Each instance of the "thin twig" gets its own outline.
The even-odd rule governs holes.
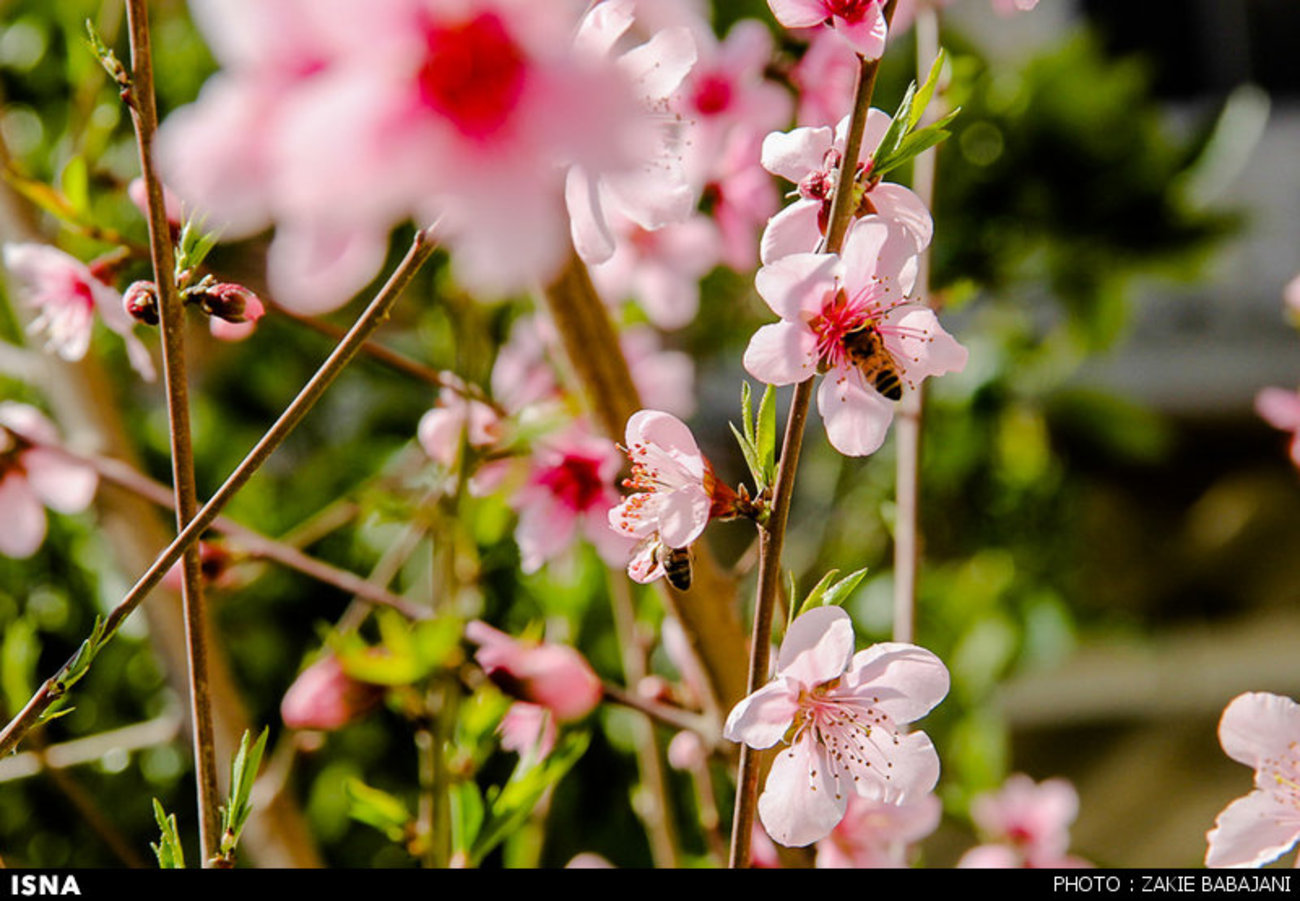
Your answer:
[[[897,428],[896,505],[894,559],[893,640],[900,642],[912,642],[915,634],[915,600],[920,541],[919,534],[919,475],[921,444],[921,427],[924,399],[924,382],[905,394],[900,404]],[[918,83],[924,79],[939,51],[939,12],[932,4],[920,4],[915,23]],[[937,147],[931,147],[914,160],[913,189],[927,210],[933,208]],[[927,246],[920,255],[914,295],[922,303],[928,303],[930,276],[930,250]]]
[[[759,569],[748,675],[748,693],[753,694],[769,679],[771,626],[781,581],[781,556],[805,425],[811,402],[814,378],[796,385],[789,408],[769,520],[760,532]],[[868,113],[880,62],[861,58],[852,111],[823,251],[834,255],[841,251],[854,211],[853,186]],[[763,754],[742,743],[731,839],[729,867],[741,868],[750,866],[750,847],[757,800],[757,786]],[[890,0],[883,11],[887,23],[892,20],[895,0]]]
[[[164,367],[178,532],[193,519],[198,507],[188,396],[188,378],[184,346],[185,312],[174,279],[175,261],[161,183],[154,166],[152,147],[158,123],[146,0],[126,0],[131,54],[131,83],[128,98],[135,129],[143,179],[146,187],[151,260],[160,303]],[[200,554],[197,544],[187,549],[183,557],[182,603],[185,619],[199,823],[200,850],[204,865],[217,854],[220,837],[219,793],[208,656],[208,624],[204,601]]]
[[[431,229],[418,231],[405,258],[344,339],[334,350],[276,422],[178,536],[157,558],[105,620],[103,641],[109,640],[187,548],[194,544],[225,506],[288,436],[357,353],[360,346],[386,318],[390,308],[434,250]],[[40,720],[53,704],[67,693],[68,687],[64,682],[72,663],[71,659],[58,673],[46,680],[24,708],[0,733],[0,755],[10,752]]]

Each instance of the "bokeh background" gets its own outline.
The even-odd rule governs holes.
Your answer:
[[[1291,0],[1043,0],[1031,15],[995,17],[984,0],[962,0],[944,9],[943,42],[954,58],[950,102],[964,107],[940,159],[933,280],[948,329],[971,349],[967,371],[935,381],[926,413],[918,640],[950,664],[954,691],[925,723],[943,759],[944,826],[922,846],[926,865],[949,866],[975,841],[967,814],[970,798],[1015,772],[1072,779],[1082,799],[1072,850],[1104,866],[1199,866],[1216,813],[1250,788],[1250,771],[1223,756],[1215,731],[1223,706],[1244,690],[1300,695],[1300,478],[1287,457],[1287,437],[1256,417],[1252,401],[1263,386],[1300,384],[1300,336],[1283,317],[1282,288],[1300,269],[1300,66],[1300,7]],[[74,708],[0,766],[0,854],[9,865],[91,866],[151,863],[154,796],[193,834],[192,778],[178,675],[175,597],[159,594],[77,690]],[[257,819],[286,839],[247,852],[267,863],[415,866],[400,845],[348,815],[347,779],[409,795],[415,782],[410,726],[390,709],[306,746],[279,725],[279,698],[349,598],[266,564],[246,564],[240,585],[215,596],[228,718],[272,726],[271,766],[285,801]],[[413,432],[434,391],[365,360],[355,365],[228,512],[270,535],[291,535],[342,509],[346,525],[300,537],[315,555],[364,573],[403,532],[425,479]],[[82,37],[87,17],[124,53],[120,4],[73,0],[0,1],[0,127],[7,167],[83,195],[88,212],[142,240],[143,226],[121,190],[138,170],[129,122]],[[45,547],[28,561],[0,560],[0,704],[12,715],[167,542],[167,518],[105,486],[92,513],[53,518]],[[861,461],[834,454],[814,421],[805,451],[786,561],[808,586],[830,567],[871,570],[847,607],[871,640],[889,638],[893,445]],[[523,578],[504,503],[422,508],[420,515],[454,521],[467,569],[456,582],[466,606],[498,623],[559,622],[604,677],[621,678],[602,568],[592,555]],[[249,343],[225,345],[194,335],[194,407],[200,493],[210,493],[316,367],[329,340],[273,315]],[[621,710],[601,709],[586,753],[536,818],[487,863],[558,865],[587,850],[627,867],[651,862],[636,812],[634,750],[640,735]],[[79,367],[0,365],[0,395],[52,409],[70,438],[137,458],[154,477],[167,479],[167,426],[160,390],[129,377],[119,343],[105,342]],[[744,344],[767,315],[748,274],[710,273],[698,321],[669,339],[696,359],[701,442],[721,472],[744,472],[724,423],[735,418]],[[421,278],[445,303],[401,306],[382,339],[420,361],[483,383],[498,345],[527,300],[480,304],[458,292],[442,260]],[[153,5],[162,111],[192,100],[214,65],[179,1]],[[54,224],[8,184],[1,189],[3,240],[50,239],[87,259],[103,246]],[[908,37],[884,61],[877,104],[890,108],[914,72]],[[255,240],[217,251],[217,262],[256,285],[264,246]],[[674,776],[683,846],[701,859],[706,850],[686,781]],[[416,551],[397,584],[413,596],[430,591],[432,551]],[[750,534],[738,525],[710,530],[724,563],[745,557]],[[717,30],[746,15],[771,21],[764,2],[716,2]],[[0,303],[0,338],[14,348],[25,343],[17,310]],[[484,738],[482,779],[504,778],[512,763]]]

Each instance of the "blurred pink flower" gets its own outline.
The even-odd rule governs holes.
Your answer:
[[[463,391],[463,382],[448,372],[444,377],[451,383],[440,392],[437,404],[423,415],[417,427],[418,441],[430,458],[445,467],[453,466],[460,452],[462,437],[471,448],[480,449],[487,448],[499,441],[502,435],[500,417],[492,408],[483,402],[466,397]]]
[[[931,309],[906,297],[915,282],[916,264],[914,243],[895,226],[877,217],[867,217],[852,227],[842,256],[823,254],[792,254],[760,269],[756,279],[757,291],[782,321],[759,328],[744,354],[745,369],[759,380],[775,385],[797,384],[819,373],[827,373],[818,390],[817,402],[831,445],[845,455],[858,456],[874,453],[882,445],[893,415],[893,400],[928,376],[962,370],[968,352],[944,330]],[[891,361],[896,379],[865,373],[863,357],[876,366]]]
[[[683,730],[676,733],[669,743],[666,754],[669,765],[678,770],[694,770],[706,764],[708,759],[708,751],[699,734],[688,730]]]
[[[943,806],[935,794],[925,794],[912,801],[898,804],[884,802],[855,795],[850,796],[845,816],[828,836],[817,844],[816,867],[821,868],[897,868],[906,866],[909,847],[932,833],[939,825]]]
[[[550,710],[544,706],[523,701],[516,701],[509,707],[498,727],[502,748],[517,753],[526,765],[539,762],[550,754],[554,747],[557,733],[556,721]]]
[[[184,217],[181,201],[165,184],[163,188],[165,215],[169,224],[172,228],[180,228]],[[143,178],[137,177],[129,183],[127,190],[128,197],[141,213],[147,217],[147,191]]]
[[[898,0],[896,11],[890,26],[890,35],[895,36],[910,28],[914,21],[918,2],[927,3],[932,6],[939,7],[951,5],[955,0]],[[992,9],[997,14],[1005,17],[1021,12],[1033,10],[1040,0],[991,0]]]
[[[234,577],[231,568],[235,561],[234,555],[222,542],[199,541],[200,559],[200,571],[203,583],[207,586],[219,589],[229,587],[237,581]],[[168,571],[161,583],[163,587],[176,592],[181,592],[183,583],[183,563],[178,560]]]
[[[626,451],[632,466],[632,476],[623,484],[634,491],[608,514],[609,526],[619,534],[638,541],[627,569],[629,576],[639,583],[648,583],[665,574],[660,552],[665,548],[686,548],[700,536],[708,522],[715,502],[715,491],[721,489],[687,426],[671,414],[654,410],[640,410],[630,418],[626,427]]]
[[[611,532],[606,525],[610,512],[620,500],[614,482],[623,461],[613,442],[591,434],[582,421],[577,421],[563,431],[540,440],[534,446],[525,483],[510,499],[510,504],[518,512],[519,520],[515,535],[521,552],[521,567],[525,573],[535,572],[547,561],[557,558],[573,544],[580,530],[608,563],[615,564],[625,559],[631,544],[627,539]]]
[[[719,263],[721,254],[718,231],[706,217],[696,216],[678,224],[669,224],[652,231],[644,229],[631,221],[614,216],[613,227],[619,238],[612,255],[603,262],[591,267],[592,279],[602,296],[611,303],[633,298],[653,324],[662,329],[678,329],[693,321],[698,311],[700,296],[699,280]]]
[[[56,445],[60,437],[54,424],[32,406],[12,401],[0,402],[0,512],[0,554],[13,558],[26,558],[38,549],[45,538],[47,527],[45,507],[61,513],[75,513],[85,509],[91,502],[97,487],[98,476],[92,469],[69,459],[58,449],[41,445]]]
[[[146,380],[151,381],[156,377],[150,353],[133,333],[134,320],[127,314],[117,291],[94,276],[90,268],[75,258],[51,246],[37,243],[5,243],[3,263],[16,281],[15,292],[30,308],[39,311],[28,332],[46,335],[45,349],[68,361],[77,361],[84,357],[89,347],[96,313],[110,329],[123,337],[132,367]]]
[[[706,205],[717,227],[721,242],[721,260],[728,266],[741,272],[754,268],[758,261],[759,238],[769,219],[780,208],[780,195],[774,180],[760,164],[761,134],[738,129],[731,133],[704,189]]]
[[[779,22],[787,28],[806,28],[824,23],[829,25],[852,46],[857,53],[868,59],[877,59],[883,53],[887,32],[883,11],[884,0],[768,0],[769,6]]]
[[[1091,866],[1087,862],[1067,854],[1070,841],[1069,827],[1078,814],[1078,794],[1066,779],[1055,778],[1036,783],[1026,775],[1015,774],[1007,778],[999,792],[978,795],[972,803],[971,816],[981,833],[989,843],[968,851],[958,865],[967,868],[1070,868]]]
[[[336,730],[359,718],[378,706],[385,692],[381,686],[359,681],[347,675],[334,654],[326,654],[300,673],[284,696],[281,705],[281,716],[286,726],[293,729]]]
[[[466,625],[466,638],[479,646],[475,659],[495,684],[512,697],[545,707],[561,722],[578,720],[586,716],[600,702],[603,692],[600,680],[580,654],[571,647],[547,643],[527,643],[515,639],[481,621],[475,620]]]
[[[1205,863],[1207,867],[1261,867],[1290,850],[1300,838],[1300,705],[1290,698],[1268,693],[1245,693],[1233,699],[1224,711],[1219,727],[1220,742],[1228,756],[1255,769],[1254,791],[1232,802],[1217,817],[1214,828],[1207,833],[1208,847]]]
[[[849,119],[845,116],[833,131],[828,127],[794,129],[791,133],[770,133],[763,142],[762,163],[767,170],[797,184],[799,198],[771,219],[762,237],[761,256],[764,263],[769,263],[788,255],[815,251],[824,236],[843,155]],[[868,179],[853,216],[860,217],[873,213],[886,220],[897,223],[914,243],[914,252],[918,253],[930,243],[933,231],[932,217],[919,197],[903,186]],[[872,108],[868,113],[863,139],[863,150],[857,171],[868,175],[872,158],[891,123],[890,115]]]
[[[842,40],[825,29],[818,28],[808,32],[809,47],[791,72],[791,78],[799,92],[797,123],[804,126],[828,126],[841,120],[851,106],[860,65],[856,52]]]
[[[926,733],[899,728],[924,716],[948,694],[949,676],[944,664],[931,652],[910,644],[882,642],[855,654],[852,620],[841,608],[823,605],[794,619],[781,645],[775,679],[736,705],[727,717],[723,736],[759,750],[774,746],[793,730],[789,748],[777,754],[758,804],[759,817],[772,840],[787,846],[803,846],[827,837],[845,815],[851,794],[891,803],[906,803],[930,792],[939,778],[939,759]]]
[[[1292,433],[1290,448],[1290,455],[1295,465],[1300,466],[1300,393],[1276,387],[1269,387],[1261,390],[1257,395],[1255,401],[1256,412],[1267,422],[1278,429]]]

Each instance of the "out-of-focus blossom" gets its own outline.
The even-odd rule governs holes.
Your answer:
[[[939,776],[939,759],[926,733],[900,728],[926,715],[948,693],[949,675],[943,663],[929,651],[904,643],[880,643],[855,654],[852,621],[842,608],[817,607],[794,619],[781,645],[775,679],[737,704],[727,717],[723,736],[757,749],[772,747],[792,733],[789,746],[777,753],[757,807],[763,826],[776,843],[801,847],[826,837],[844,817],[851,794],[890,803],[906,803],[931,792]]]
[[[682,730],[675,734],[667,747],[667,758],[669,765],[678,770],[694,770],[704,765],[708,758],[708,752],[702,739],[697,733],[687,730]]]
[[[347,675],[342,666],[333,654],[327,654],[312,664],[300,674],[286,693],[281,704],[281,717],[288,728],[328,731],[336,730],[372,711],[382,700],[384,691],[381,686],[359,681]]]
[[[1300,705],[1290,698],[1268,693],[1247,693],[1234,698],[1225,709],[1219,727],[1220,742],[1229,757],[1255,769],[1254,790],[1229,804],[1217,817],[1214,828],[1207,833],[1208,849],[1205,861],[1207,867],[1261,867],[1290,850],[1300,838]]]
[[[14,558],[26,558],[38,549],[45,538],[47,527],[45,507],[60,513],[77,513],[91,504],[99,479],[94,470],[70,459],[55,447],[45,446],[57,444],[59,437],[55,425],[32,406],[12,401],[0,402],[0,554]]]
[[[1000,790],[976,797],[972,804],[971,816],[987,843],[968,851],[958,864],[962,868],[1073,868],[1091,866],[1085,861],[1067,854],[1070,841],[1069,827],[1078,814],[1078,794],[1067,780],[1058,778],[1036,783],[1026,775],[1014,774],[1008,778]]]
[[[816,864],[817,868],[897,868],[906,866],[909,847],[932,833],[940,822],[943,806],[935,794],[927,794],[908,802],[896,804],[873,800],[855,795],[850,797],[845,816],[826,838],[817,844]]]
[[[646,116],[639,135],[642,156],[632,168],[597,170],[579,159],[567,172],[565,195],[571,222],[571,235],[576,252],[590,265],[608,260],[617,246],[609,221],[612,216],[620,216],[647,230],[656,230],[670,223],[684,221],[695,207],[696,195],[686,176],[681,131],[670,114],[673,97],[698,57],[694,40],[686,27],[669,27],[655,33],[649,40],[620,53],[620,43],[631,30],[636,10],[635,0],[607,0],[592,7],[583,20],[573,44],[578,58],[613,63],[634,88],[638,103]],[[633,125],[612,143],[631,140]],[[609,144],[610,133],[591,137]]]
[[[769,6],[779,22],[787,28],[806,28],[825,23],[830,26],[851,45],[856,52],[867,59],[878,59],[883,52],[887,35],[887,27],[883,12],[884,0],[768,0]]]
[[[223,543],[199,541],[200,561],[200,573],[203,583],[207,586],[219,589],[228,587],[235,583],[232,567],[236,558]],[[181,592],[183,581],[183,562],[178,560],[168,571],[161,583],[163,587],[176,592]]]
[[[661,550],[686,548],[701,535],[715,509],[715,505],[729,490],[714,478],[711,466],[701,453],[688,427],[671,414],[654,410],[640,410],[629,419],[625,435],[627,455],[632,465],[632,476],[623,483],[634,491],[609,513],[609,524],[617,533],[638,542],[628,565],[628,574],[637,582],[648,583],[664,575]]]
[[[571,647],[548,643],[531,643],[517,640],[478,620],[467,623],[465,633],[467,638],[479,646],[475,658],[491,680],[511,697],[547,708],[560,722],[579,720],[586,715],[600,702],[603,692],[600,680],[580,654]]]
[[[610,564],[625,560],[631,544],[627,539],[611,532],[607,525],[610,512],[620,501],[614,482],[623,462],[613,442],[594,435],[579,421],[561,432],[539,440],[534,446],[526,481],[509,501],[520,517],[515,535],[521,552],[521,567],[525,573],[535,572],[547,561],[557,558],[571,546],[580,532]]]
[[[163,185],[164,205],[165,213],[168,223],[173,229],[179,228],[183,220],[183,209],[180,199],[168,188]],[[128,197],[141,213],[147,217],[147,190],[143,178],[137,177],[130,182],[127,189]]]
[[[814,252],[826,231],[842,159],[849,119],[845,116],[834,131],[828,127],[795,129],[791,132],[769,134],[763,143],[762,160],[764,168],[797,184],[799,198],[771,219],[763,236],[761,254],[764,264],[794,253]],[[868,179],[861,187],[853,215],[859,217],[873,214],[897,224],[912,241],[917,254],[930,243],[933,231],[932,217],[922,202],[911,190],[893,183]],[[891,123],[890,115],[872,108],[868,113],[863,139],[863,151],[856,171],[868,177],[870,161]]]
[[[607,859],[600,855],[593,852],[583,852],[576,855],[566,864],[566,868],[575,869],[609,869],[614,867]]]
[[[751,269],[758,263],[758,240],[768,221],[780,207],[780,194],[773,179],[760,163],[761,134],[738,129],[731,133],[704,189],[705,204],[719,232],[722,262],[739,272]]]
[[[679,224],[672,224],[650,231],[629,220],[615,218],[615,230],[620,238],[612,255],[604,262],[591,267],[592,280],[606,301],[636,300],[654,325],[666,329],[678,329],[693,321],[698,311],[700,296],[699,280],[719,263],[721,253],[718,232],[706,218],[697,216]]]
[[[799,125],[813,127],[830,125],[839,121],[851,107],[860,65],[858,56],[845,42],[826,30],[818,28],[809,32],[809,47],[791,73],[791,78],[799,93],[797,120]]]
[[[556,718],[547,707],[523,701],[516,701],[509,707],[498,727],[502,748],[517,753],[526,766],[540,761],[549,755],[553,749],[557,734]]]
[[[530,287],[555,275],[570,250],[564,230],[566,171],[573,166],[591,186],[604,185],[616,204],[639,213],[663,198],[662,159],[665,119],[645,105],[666,83],[678,84],[692,57],[671,38],[652,40],[622,56],[591,50],[592,20],[610,20],[618,3],[601,3],[582,25],[584,5],[576,0],[463,0],[436,4],[420,0],[241,0],[198,3],[195,15],[223,69],[207,83],[198,101],[168,117],[159,135],[159,156],[169,184],[231,237],[248,236],[274,223],[277,229],[268,256],[268,278],[276,298],[299,313],[333,310],[373,278],[385,258],[389,229],[408,219],[439,222],[439,237],[451,248],[458,277],[476,291],[495,293]]]
[[[1300,326],[1300,275],[1296,275],[1285,287],[1283,294],[1284,303],[1287,315],[1293,324]]]
[[[131,365],[146,381],[155,379],[155,371],[149,352],[132,331],[134,322],[123,308],[121,296],[111,287],[98,279],[84,263],[51,246],[34,243],[4,244],[4,263],[10,274],[17,282],[15,289],[19,297],[38,314],[28,331],[45,336],[45,349],[69,361],[81,360],[88,350],[96,314],[125,341]]]
[[[472,448],[481,449],[489,447],[499,441],[502,435],[500,416],[489,405],[466,396],[463,383],[450,372],[443,375],[450,384],[440,392],[436,406],[423,415],[417,427],[418,441],[430,458],[445,467],[453,466],[460,452],[462,439]]]
[[[756,278],[757,291],[782,321],[758,329],[744,354],[745,369],[759,380],[775,385],[797,384],[819,373],[827,373],[818,389],[817,402],[831,445],[850,457],[871,454],[882,445],[893,415],[893,400],[928,376],[962,370],[968,354],[942,327],[931,309],[906,297],[915,281],[916,263],[913,241],[895,226],[871,216],[853,226],[842,254],[793,254],[762,268]]]
[[[1261,389],[1255,400],[1255,411],[1267,422],[1278,429],[1292,433],[1292,439],[1290,445],[1290,456],[1295,465],[1300,467],[1300,393],[1276,387]]]
[[[897,36],[910,27],[915,19],[918,3],[924,3],[936,7],[950,6],[955,0],[899,0],[890,27],[890,36]],[[1002,16],[1010,16],[1020,12],[1033,10],[1038,5],[1038,0],[990,0],[993,11]]]

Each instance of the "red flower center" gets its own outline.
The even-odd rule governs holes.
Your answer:
[[[832,16],[837,17],[849,23],[855,23],[861,21],[865,16],[867,12],[878,0],[824,0],[828,13]]]
[[[696,85],[693,97],[694,106],[702,115],[715,115],[724,111],[730,106],[733,98],[733,88],[730,80],[721,75],[714,73],[709,73],[700,77]]]
[[[453,25],[428,25],[426,32],[427,52],[417,77],[421,100],[431,109],[447,118],[469,138],[486,138],[499,130],[509,119],[523,90],[526,59],[497,15],[485,12],[465,22]]]
[[[599,473],[600,460],[594,458],[566,455],[560,463],[539,475],[538,483],[546,487],[565,506],[577,513],[585,512],[604,497],[606,486]]]

